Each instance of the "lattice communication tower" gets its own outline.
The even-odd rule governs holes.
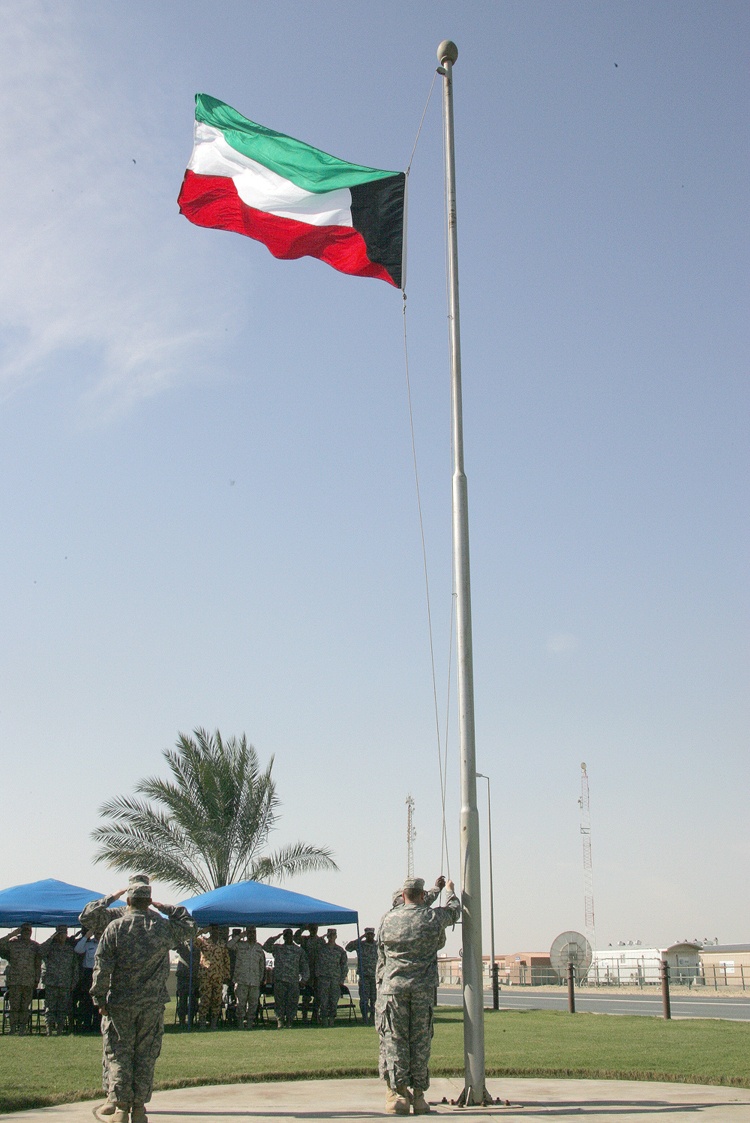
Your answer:
[[[586,762],[581,762],[581,795],[579,800],[580,814],[580,831],[582,839],[584,883],[585,917],[585,923],[586,935],[592,949],[596,949],[593,885],[593,877],[589,788],[589,781],[587,773]]]

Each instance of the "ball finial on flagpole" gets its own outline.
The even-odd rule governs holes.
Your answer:
[[[437,52],[437,58],[441,65],[450,62],[452,66],[456,61],[458,56],[458,49],[455,43],[450,40],[445,40],[440,43]]]

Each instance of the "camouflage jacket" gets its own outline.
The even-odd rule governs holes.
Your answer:
[[[169,950],[192,936],[196,925],[183,906],[164,906],[166,918],[153,910],[146,912],[127,908],[124,915],[108,924],[98,945],[90,994],[97,1006],[165,1004],[168,1000],[166,984],[170,969]]]
[[[266,954],[261,944],[257,942],[251,943],[246,939],[230,939],[228,946],[229,950],[235,952],[235,961],[233,975],[233,981],[242,985],[261,986],[264,980],[266,967]]]
[[[322,979],[338,979],[340,984],[345,981],[348,969],[347,955],[343,947],[337,944],[332,945],[325,941],[318,950],[317,969],[317,978]]]
[[[376,973],[378,954],[377,940],[369,941],[361,937],[346,944],[346,951],[356,951],[358,956],[358,972],[361,976],[369,978],[374,978]]]
[[[318,953],[320,948],[325,942],[323,938],[317,935],[309,935],[305,936],[301,935],[301,930],[295,933],[294,940],[300,945],[305,953],[308,965],[310,978],[315,979],[317,972]]]
[[[296,944],[275,943],[270,938],[264,945],[265,949],[271,952],[274,958],[274,982],[307,982],[310,974],[307,958],[302,948]]]
[[[222,983],[230,981],[230,958],[228,949],[226,945],[203,937],[198,937],[195,941],[195,946],[200,952],[199,967],[202,977],[217,980]]]
[[[44,968],[44,987],[61,987],[67,989],[72,989],[78,980],[79,972],[79,961],[73,946],[67,942],[59,944],[53,936],[42,944],[40,949]]]
[[[378,934],[378,959],[377,978],[379,991],[384,994],[417,993],[432,994],[437,984],[437,950],[445,943],[445,928],[459,919],[461,908],[460,900],[454,895],[450,895],[445,907],[432,908],[407,902],[401,907],[390,911],[383,917]]]
[[[17,986],[34,987],[38,985],[41,969],[41,952],[40,945],[34,940],[21,940],[20,936],[7,936],[0,939],[0,955],[8,961],[8,967],[6,973],[6,983],[10,986]]]
[[[117,893],[89,902],[79,916],[79,922],[84,929],[93,931],[99,939],[110,922],[123,916],[126,912],[126,905],[108,907],[118,897]]]

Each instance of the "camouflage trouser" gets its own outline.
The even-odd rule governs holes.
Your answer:
[[[45,1017],[47,1028],[65,1029],[65,1021],[70,1011],[71,991],[69,987],[61,986],[45,986]]]
[[[387,1081],[391,1088],[408,1087],[425,1091],[429,1086],[429,1062],[433,1032],[433,999],[431,994],[378,995],[376,1006],[376,1024],[380,1038],[379,1070],[381,1077]]]
[[[363,1020],[367,1021],[370,1018],[374,1018],[377,991],[376,984],[376,979],[374,975],[367,975],[359,978],[359,994],[360,1006]]]
[[[335,1019],[337,1008],[341,992],[340,984],[338,978],[317,977],[316,995],[319,1006],[319,1018],[324,1019]]]
[[[244,1020],[249,1026],[254,1025],[260,996],[260,986],[253,986],[243,983],[235,983],[235,993],[237,1005],[237,1019],[238,1025],[242,1025]]]
[[[279,1024],[291,1024],[296,1016],[300,990],[298,981],[274,981],[274,1004],[276,1019]]]
[[[162,1004],[148,1004],[141,1006],[110,1006],[101,1024],[109,1084],[108,1099],[124,1104],[146,1104],[151,1097],[155,1064],[161,1050],[164,1024],[164,1008]]]
[[[30,1011],[35,987],[31,985],[27,986],[10,984],[7,989],[9,1013],[10,1032],[26,1033],[29,1024]]]
[[[221,1013],[223,989],[221,978],[214,975],[210,975],[206,972],[201,972],[199,976],[199,1017],[207,1021],[218,1019]]]

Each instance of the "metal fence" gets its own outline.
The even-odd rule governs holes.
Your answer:
[[[585,987],[636,987],[640,989],[661,987],[661,957],[647,957],[622,961],[613,956],[613,960],[597,960],[588,970],[577,975],[577,985]],[[739,964],[684,964],[669,966],[669,981],[671,985],[691,988],[709,988],[716,991],[727,990],[750,991],[750,966]],[[567,977],[561,977],[550,966],[538,966],[515,963],[508,967],[499,964],[499,983],[501,987],[567,987]],[[461,985],[460,963],[439,963],[440,985]],[[485,987],[491,987],[490,964],[484,963]]]

